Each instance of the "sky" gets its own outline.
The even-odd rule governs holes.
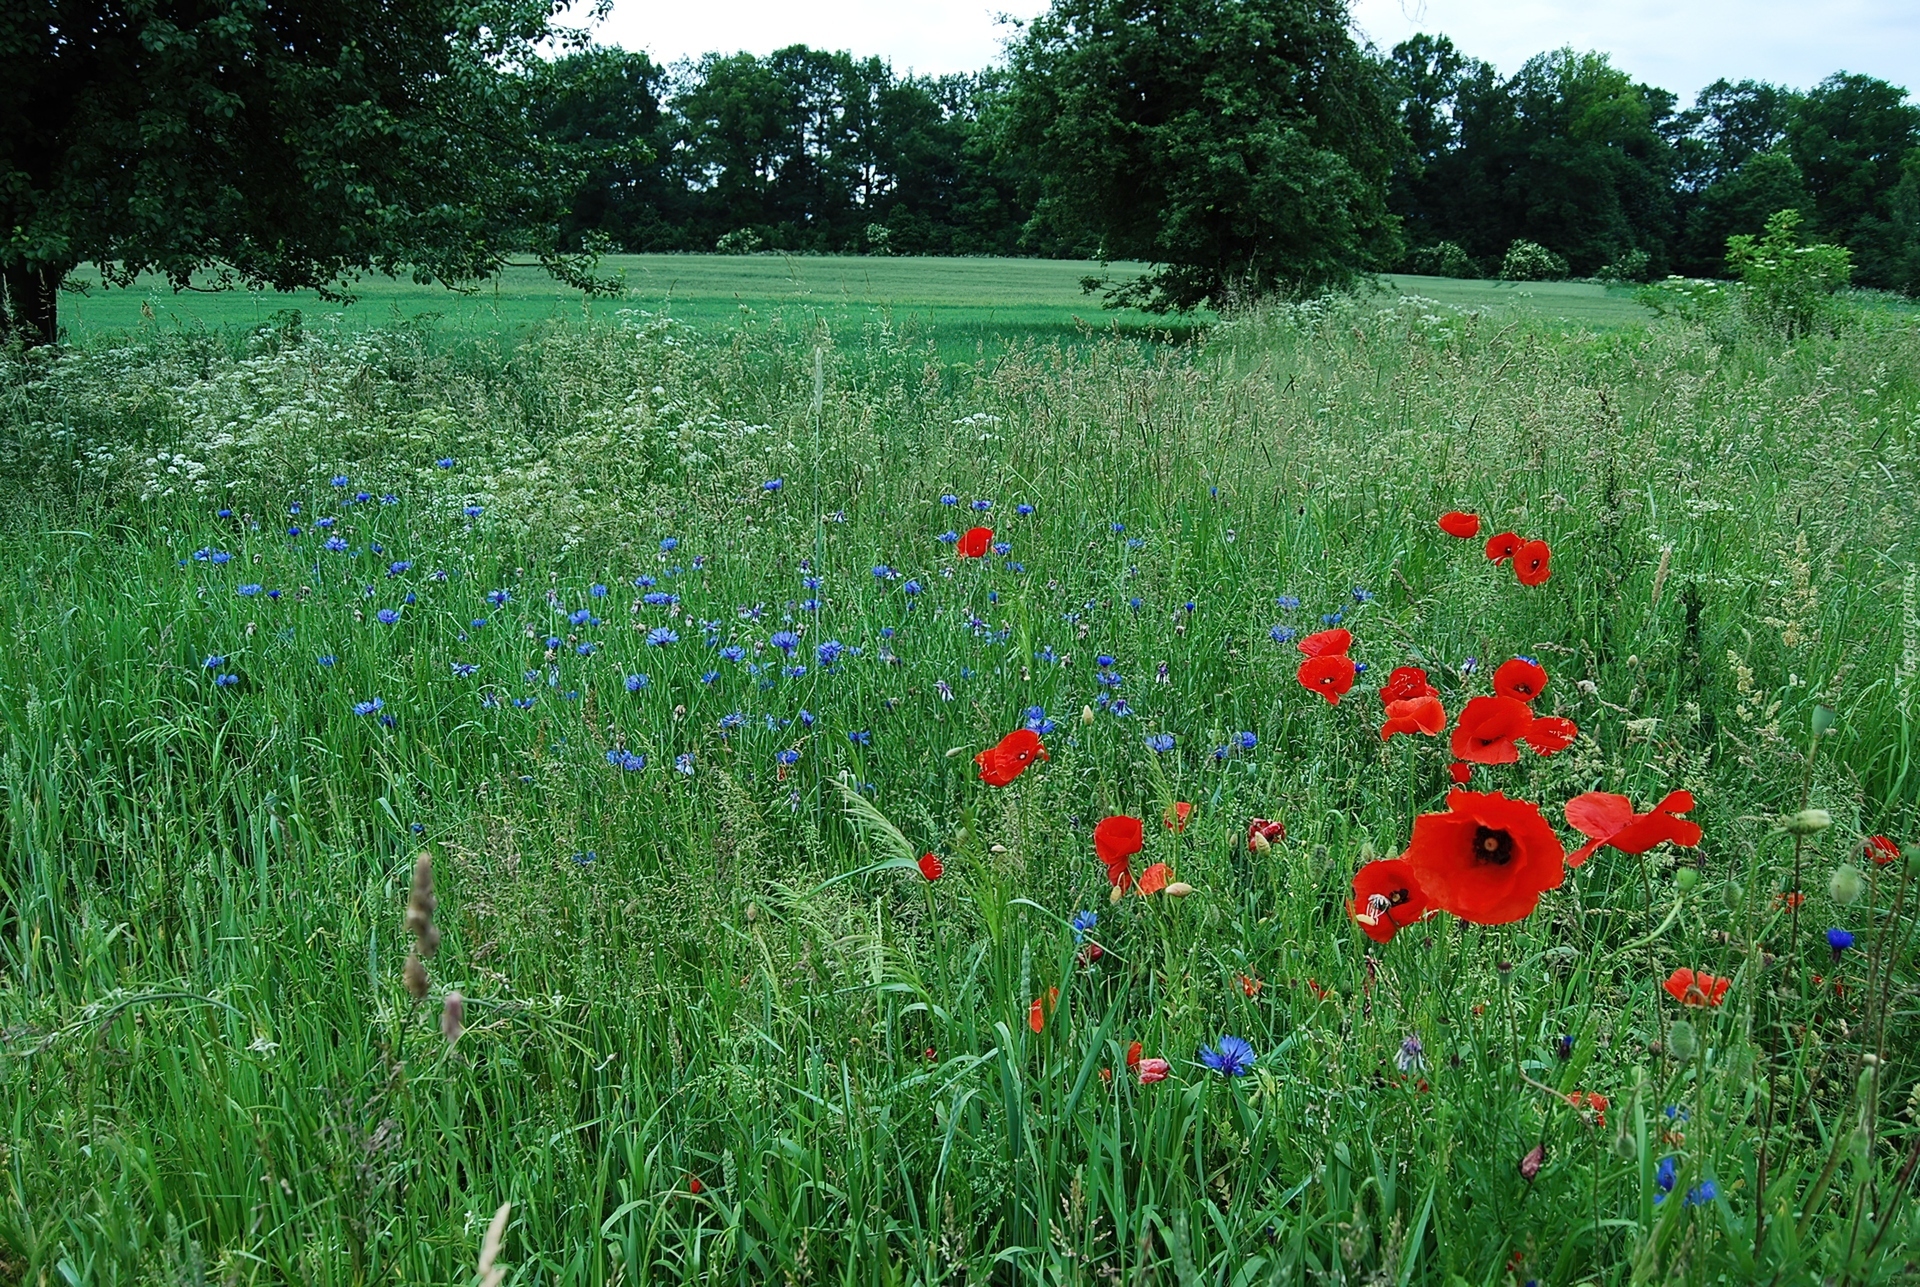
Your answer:
[[[1867,73],[1920,92],[1920,0],[1350,0],[1357,30],[1384,50],[1417,30],[1447,34],[1462,51],[1511,74],[1532,54],[1564,45],[1605,51],[1634,78],[1672,90],[1689,103],[1697,90],[1721,77],[1762,79],[1806,89],[1836,70]],[[793,43],[884,56],[896,71],[929,74],[976,70],[996,60],[1012,28],[999,18],[1028,19],[1046,8],[1045,0],[612,0],[611,14],[596,29],[599,42],[649,50],[657,61],[670,62],[710,51],[767,53]]]

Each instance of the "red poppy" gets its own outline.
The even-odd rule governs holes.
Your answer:
[[[1900,858],[1903,852],[1898,844],[1885,835],[1875,835],[1866,840],[1863,847],[1866,856],[1876,865],[1885,866]]]
[[[1422,697],[1438,697],[1438,690],[1431,685],[1427,673],[1421,667],[1403,666],[1393,670],[1379,692],[1383,705],[1398,701],[1407,701]]]
[[[1536,805],[1500,794],[1452,790],[1447,797],[1448,812],[1420,814],[1414,822],[1412,842],[1403,857],[1431,905],[1475,924],[1502,924],[1522,919],[1533,911],[1542,892],[1564,882],[1566,854],[1563,845]]]
[[[1168,1060],[1159,1056],[1140,1060],[1135,1069],[1137,1078],[1140,1084],[1145,1085],[1153,1084],[1166,1079],[1170,1074],[1171,1066]]]
[[[979,769],[979,779],[990,786],[1003,787],[1014,781],[1035,758],[1049,759],[1037,733],[1032,730],[1022,728],[1007,734],[996,746],[983,751],[974,757]]]
[[[1667,992],[1684,1005],[1720,1007],[1730,986],[1730,980],[1682,967],[1674,970],[1662,985]]]
[[[956,547],[959,556],[965,558],[980,558],[989,552],[992,546],[994,533],[992,529],[985,527],[975,527],[970,529],[961,536]]]
[[[1444,533],[1457,538],[1468,539],[1477,536],[1480,529],[1480,518],[1471,512],[1450,511],[1440,516],[1437,524]]]
[[[1413,699],[1393,701],[1386,706],[1386,720],[1379,733],[1383,742],[1394,735],[1419,733],[1435,737],[1446,725],[1446,716],[1441,701],[1436,696],[1424,696]]]
[[[1541,584],[1550,578],[1549,563],[1551,552],[1546,542],[1539,540],[1529,540],[1513,553],[1516,576],[1522,585],[1533,587]]]
[[[1054,986],[1045,996],[1035,998],[1030,1005],[1028,1016],[1028,1026],[1035,1034],[1042,1033],[1047,1019],[1057,1004],[1059,989]]]
[[[1104,819],[1094,827],[1093,841],[1097,856],[1106,865],[1109,882],[1117,888],[1126,890],[1132,883],[1129,859],[1144,847],[1144,829],[1140,819],[1125,815],[1114,815]]]
[[[1300,639],[1297,644],[1299,651],[1310,658],[1323,656],[1344,655],[1349,652],[1352,644],[1352,633],[1343,628],[1335,628],[1314,633]]]
[[[1248,847],[1258,852],[1263,845],[1270,846],[1284,840],[1286,832],[1282,822],[1258,818],[1250,819],[1247,834]]]
[[[1703,834],[1700,825],[1676,815],[1688,812],[1696,805],[1692,794],[1682,789],[1671,792],[1645,814],[1635,814],[1629,797],[1605,792],[1587,792],[1567,802],[1564,813],[1569,824],[1590,840],[1567,858],[1570,865],[1579,866],[1599,847],[1606,844],[1629,854],[1643,854],[1664,840],[1686,847],[1697,846]]]
[[[1432,910],[1410,864],[1405,859],[1382,859],[1368,863],[1356,872],[1352,885],[1353,893],[1350,914],[1368,936],[1378,942],[1389,942],[1398,929],[1424,918]]]
[[[1549,683],[1545,670],[1530,658],[1516,657],[1498,666],[1493,677],[1495,694],[1531,704]]]
[[[1142,871],[1137,883],[1137,892],[1142,896],[1152,895],[1168,888],[1171,877],[1171,870],[1166,863],[1154,863]]]
[[[690,1194],[697,1195],[703,1192],[705,1187],[697,1176],[688,1175],[686,1179],[687,1189]]]
[[[1566,749],[1578,737],[1578,726],[1572,721],[1562,717],[1536,717],[1522,738],[1535,753],[1542,755],[1551,755]]]
[[[1512,764],[1518,760],[1518,740],[1526,735],[1534,723],[1534,714],[1524,702],[1505,696],[1477,696],[1470,700],[1459,716],[1451,740],[1451,749],[1455,759],[1484,764]]]
[[[1498,534],[1489,539],[1485,546],[1485,556],[1497,564],[1513,557],[1524,543],[1517,534],[1509,531]]]
[[[1163,822],[1166,827],[1177,832],[1183,832],[1187,826],[1193,807],[1190,802],[1180,801],[1173,804],[1163,816]]]
[[[1463,785],[1471,781],[1472,771],[1472,765],[1462,762],[1456,761],[1449,765],[1449,775],[1454,783]]]
[[[1127,1050],[1125,1059],[1126,1067],[1130,1070],[1134,1069],[1141,1061],[1143,1053],[1143,1046],[1141,1042],[1136,1040],[1130,1044]]]
[[[1336,705],[1340,698],[1352,689],[1357,670],[1355,663],[1344,654],[1311,655],[1297,670],[1297,679],[1307,689],[1325,698],[1330,705]]]
[[[1245,996],[1250,999],[1257,998],[1265,983],[1262,979],[1244,974],[1236,974],[1235,980]]]
[[[944,872],[944,865],[938,856],[930,852],[922,855],[917,861],[917,865],[924,878],[930,882],[939,880]]]
[[[1605,1114],[1610,1102],[1606,1096],[1598,1092],[1582,1090],[1577,1090],[1566,1095],[1567,1102],[1576,1109],[1590,1110],[1594,1115],[1594,1126],[1605,1127]]]

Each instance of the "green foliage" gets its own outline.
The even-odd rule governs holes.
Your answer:
[[[1419,274],[1455,278],[1473,278],[1481,275],[1476,264],[1461,246],[1452,241],[1444,241],[1434,245],[1421,247],[1410,252],[1407,257],[1407,270]]]
[[[591,285],[584,266],[552,254],[562,192],[558,165],[532,132],[519,68],[538,62],[537,49],[554,34],[546,0],[219,0],[184,6],[149,0],[113,6],[53,0],[0,9],[0,227],[8,231],[0,263],[6,298],[0,321],[28,344],[54,339],[56,292],[75,265],[94,261],[119,282],[151,269],[183,284],[200,270],[218,266],[220,284],[343,289],[345,280],[369,272],[456,283],[488,276],[514,251],[540,251],[577,285]]]
[[[1920,837],[1920,517],[1914,506],[1920,329],[1898,317],[1781,347],[1664,326],[1597,335],[1420,302],[1333,301],[1246,313],[1178,349],[1104,340],[947,367],[894,332],[704,328],[631,318],[481,341],[416,327],[349,340],[290,324],[243,344],[168,329],[5,369],[0,676],[0,1074],[11,1113],[0,1254],[9,1281],[466,1282],[498,1204],[514,1202],[503,1261],[522,1279],[559,1283],[1505,1281],[1902,1282],[1919,1249],[1907,1090],[1920,1075],[1909,863],[1867,869],[1858,900],[1830,899],[1827,876],[1872,833]],[[1370,691],[1329,708],[1291,680],[1300,654],[1268,631],[1341,610],[1373,677],[1417,659],[1457,705],[1509,649],[1537,655],[1553,678],[1538,704],[1580,724],[1575,748],[1481,773],[1548,803],[1593,786],[1647,802],[1684,786],[1708,835],[1698,850],[1596,853],[1525,923],[1481,931],[1438,920],[1375,946],[1345,922],[1347,881],[1364,854],[1394,852],[1447,788],[1444,747],[1381,741]],[[1041,705],[1058,720],[1092,699],[1096,652],[1115,654],[1134,713],[1056,729],[1049,760],[1000,793],[976,785],[968,756]],[[1133,810],[1194,895],[1110,906],[1086,828],[1103,811]],[[695,622],[754,646],[788,614],[865,652],[795,678],[720,661]],[[1553,542],[1553,579],[1531,591],[1431,523],[1457,506]],[[420,845],[433,848],[441,944],[420,1009],[401,987],[408,870]],[[1025,571],[952,560],[941,493],[983,499]],[[682,642],[650,649],[629,624],[665,620],[628,585],[642,572],[682,596]],[[1724,1007],[1682,1011],[1658,982],[1676,964],[1733,978]],[[1253,1041],[1259,1067],[1237,1084],[1202,1072],[1193,1054],[1225,1031]],[[1238,841],[1249,815],[1284,819],[1287,841],[1260,858]],[[450,1048],[433,1021],[448,988],[465,994],[466,1033]],[[1833,819],[1800,847],[1772,821],[1806,804]],[[1102,960],[1085,961],[1064,919],[1097,908]],[[1157,1087],[1126,1075],[1130,1041],[1174,1064]],[[931,848],[948,860],[937,885],[888,861]],[[1150,824],[1175,797],[1197,806],[1183,834]],[[1564,1098],[1577,1089],[1609,1096],[1605,1125]],[[1061,1003],[1036,1035],[1027,1006],[1057,985]],[[821,577],[819,615],[801,612],[802,576]],[[839,774],[873,788],[849,818]],[[633,773],[605,761],[611,745],[649,756]],[[921,579],[919,606],[873,566]],[[1178,732],[1175,752],[1147,751],[1146,728]],[[320,549],[319,517],[359,554]],[[1835,963],[1826,926],[1860,935]],[[351,709],[380,694],[393,727]]]
[[[1636,249],[1625,253],[1617,261],[1603,266],[1596,275],[1603,282],[1621,283],[1646,281],[1650,272],[1651,258],[1647,251]]]
[[[1830,244],[1799,245],[1800,212],[1782,209],[1767,220],[1764,237],[1739,235],[1729,238],[1726,259],[1742,283],[1742,308],[1754,323],[1788,340],[1831,326],[1835,316],[1834,294],[1850,282],[1852,253],[1844,247]]]
[[[1085,237],[1103,259],[1140,259],[1160,265],[1148,278],[1112,293],[1111,300],[1165,311],[1270,294],[1308,294],[1351,283],[1359,272],[1388,266],[1399,256],[1398,224],[1385,205],[1385,180],[1401,143],[1390,112],[1383,72],[1354,45],[1342,0],[1173,0],[1057,0],[1010,50],[1007,137],[1033,177],[1039,196],[1031,232],[1038,239]]]
[[[1896,286],[1898,266],[1907,254],[1918,253],[1904,236],[1887,237],[1895,195],[1908,169],[1908,158],[1920,149],[1920,105],[1908,103],[1905,89],[1864,75],[1835,74],[1808,94],[1788,129],[1788,146],[1814,200],[1808,222],[1830,241],[1854,251],[1859,280],[1867,286]]]
[[[1517,281],[1546,281],[1562,279],[1568,275],[1568,265],[1565,259],[1536,243],[1524,240],[1516,240],[1507,249],[1502,259],[1499,277],[1504,280]]]

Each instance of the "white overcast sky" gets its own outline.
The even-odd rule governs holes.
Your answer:
[[[1755,78],[1806,88],[1836,70],[1867,73],[1920,92],[1920,0],[1350,0],[1357,28],[1384,50],[1417,30],[1449,35],[1462,50],[1510,74],[1531,54],[1564,45],[1609,52],[1617,65],[1642,81],[1674,90],[1688,103],[1699,88],[1718,78]],[[766,53],[794,42],[886,57],[897,72],[938,73],[975,70],[997,59],[1010,28],[999,17],[1028,18],[1046,9],[1045,0],[613,0],[611,14],[596,30],[600,42],[644,49],[664,63],[710,51]]]

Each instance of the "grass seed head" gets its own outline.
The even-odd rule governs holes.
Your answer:
[[[457,1043],[464,1031],[464,997],[458,990],[448,992],[444,1000],[440,1024],[442,1034],[450,1046]]]
[[[403,977],[408,993],[417,1001],[424,1000],[429,990],[429,983],[425,968],[418,954],[409,954],[403,972]]]

